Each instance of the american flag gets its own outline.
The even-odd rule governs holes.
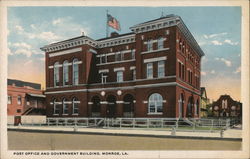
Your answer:
[[[109,14],[107,14],[108,21],[107,22],[108,26],[109,26],[119,31],[120,31],[120,25],[118,20],[113,17]]]

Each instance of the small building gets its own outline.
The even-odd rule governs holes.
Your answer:
[[[200,112],[200,117],[207,117],[208,116],[208,112],[209,98],[208,99],[205,87],[201,87],[201,97],[200,101],[201,99]]]
[[[234,100],[229,96],[231,95],[221,95],[219,99],[216,101],[212,103],[212,108],[213,116],[216,117],[236,117],[241,118],[242,116],[242,103],[239,102]]]
[[[41,85],[36,83],[26,82],[18,80],[8,79],[8,88],[7,86],[8,98],[7,113],[9,116],[32,115],[44,115],[46,111],[45,106],[45,97],[44,93],[41,89]]]

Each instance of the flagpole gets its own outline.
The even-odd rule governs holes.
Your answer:
[[[106,37],[110,36],[109,35],[109,31],[108,20],[108,10],[106,10],[106,15],[107,19],[106,24]]]

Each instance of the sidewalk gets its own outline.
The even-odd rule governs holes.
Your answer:
[[[159,137],[165,137],[184,138],[188,138],[207,139],[224,139],[241,140],[242,136],[242,130],[240,129],[230,129],[226,130],[223,134],[223,138],[221,137],[221,133],[219,131],[215,132],[203,132],[181,131],[176,131],[175,134],[171,131],[167,130],[139,129],[132,129],[126,128],[128,129],[122,128],[124,129],[116,128],[78,128],[68,127],[64,127],[41,126],[8,126],[8,130],[25,131],[39,132],[54,133],[69,133],[88,134],[111,135],[132,136],[138,136]]]

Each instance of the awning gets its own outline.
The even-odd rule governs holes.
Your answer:
[[[46,96],[41,94],[37,94],[27,93],[28,95],[32,97],[45,98]]]

